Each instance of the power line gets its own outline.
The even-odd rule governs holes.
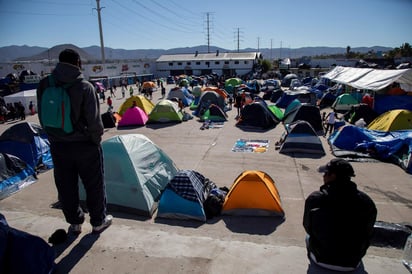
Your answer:
[[[0,10],[0,13],[9,14],[17,14],[24,15],[43,16],[55,16],[74,17],[79,17],[90,16],[90,14],[84,14],[84,15],[76,13],[77,14],[66,14],[48,13],[38,13],[26,11],[22,11],[4,10]]]
[[[147,16],[143,13],[137,13],[133,10],[130,9],[130,7],[127,7],[115,0],[110,0],[115,3],[119,6],[131,13],[135,15],[138,15],[146,20],[151,22],[154,23],[154,24],[164,28],[167,30],[172,30],[185,33],[193,33],[193,31],[186,31],[181,29],[174,28],[169,25],[162,24],[148,16]]]
[[[195,25],[199,23],[199,21],[198,23],[199,18],[192,17],[187,15],[187,14],[182,15],[162,4],[154,0],[152,0],[153,3],[170,13],[174,16],[179,19],[183,19],[185,20],[185,24]]]
[[[171,19],[166,17],[161,13],[157,12],[157,10],[151,8],[135,0],[132,0],[134,3],[138,5],[144,9],[145,9],[151,13],[152,14],[156,15],[157,17],[167,21],[168,22],[173,22],[173,20],[175,25],[179,24],[174,20],[176,19]],[[192,32],[194,31],[190,29],[188,29],[186,24],[180,24],[181,27],[186,29],[187,31]]]

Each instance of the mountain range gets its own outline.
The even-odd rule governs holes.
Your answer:
[[[0,62],[26,61],[43,60],[48,60],[57,59],[59,52],[65,48],[73,48],[79,51],[81,56],[85,61],[96,62],[100,62],[101,58],[101,51],[99,46],[93,46],[80,48],[71,44],[64,44],[49,48],[34,46],[29,46],[25,45],[21,46],[14,45],[10,46],[0,47]],[[161,55],[180,54],[189,54],[197,52],[203,53],[212,52],[237,52],[237,50],[230,50],[212,46],[200,45],[202,46],[175,48],[166,50],[162,49],[138,49],[132,50],[120,49],[116,49],[105,47],[105,57],[106,61],[115,60],[128,60],[151,59],[158,59]],[[238,51],[245,52],[258,51],[263,54],[264,59],[275,59],[288,57],[291,58],[297,58],[305,56],[314,56],[325,55],[342,54],[346,54],[346,47],[303,47],[301,48],[263,48],[257,49],[247,48]],[[371,51],[378,52],[385,52],[393,49],[389,47],[375,46],[371,47],[361,47],[351,48],[351,52],[367,53]]]

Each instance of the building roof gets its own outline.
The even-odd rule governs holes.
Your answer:
[[[158,58],[155,62],[165,62],[188,61],[215,61],[220,60],[218,61],[231,60],[254,60],[257,58],[262,58],[261,53],[259,52],[226,52],[222,53],[222,52],[217,51],[212,53],[203,53],[183,54],[163,55]]]

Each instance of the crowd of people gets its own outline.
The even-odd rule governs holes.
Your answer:
[[[25,120],[26,118],[26,110],[22,102],[15,102],[14,104],[10,103],[4,104],[0,106],[0,121],[3,122],[11,121],[16,120]]]

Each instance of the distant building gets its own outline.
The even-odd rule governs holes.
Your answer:
[[[222,53],[217,51],[213,53],[200,53],[196,52],[192,54],[184,54],[162,55],[156,61],[156,76],[161,77],[174,76],[183,74],[190,75],[205,75],[215,73],[220,76],[222,75],[227,76],[242,76],[252,72],[254,68],[263,58],[262,54],[259,52],[229,52]]]

